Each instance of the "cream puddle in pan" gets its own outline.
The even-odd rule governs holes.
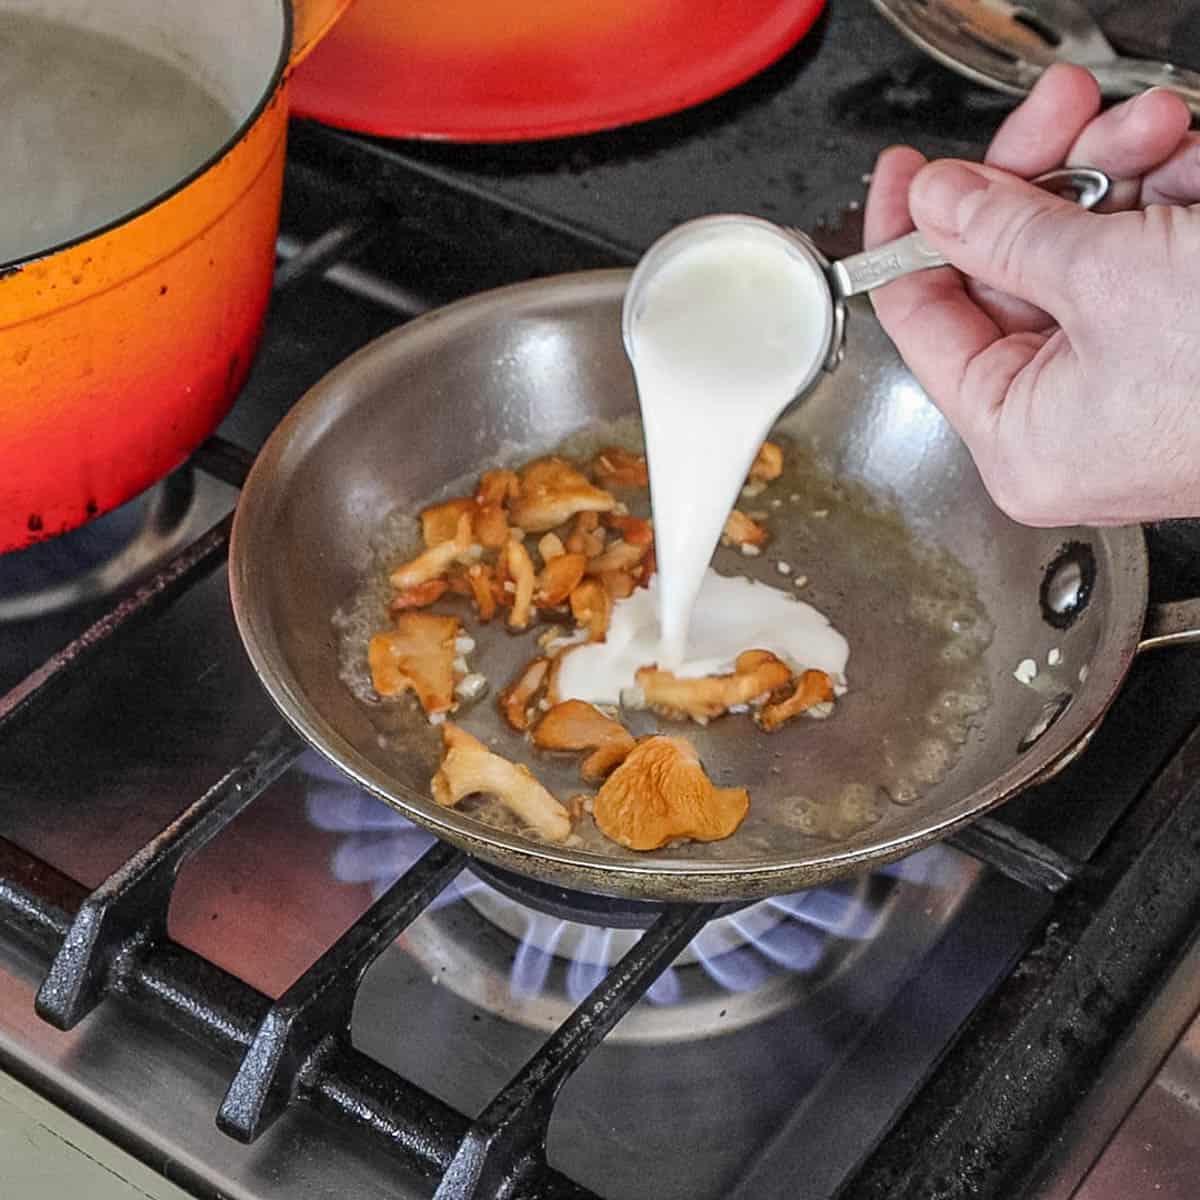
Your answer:
[[[737,655],[748,648],[769,650],[797,671],[814,667],[836,677],[844,673],[849,651],[848,643],[817,609],[765,584],[740,577],[724,577],[709,569],[704,576],[690,622],[692,651],[678,673],[691,677],[732,672]],[[605,642],[579,645],[563,659],[557,686],[562,699],[573,698],[599,704],[618,704],[624,691],[634,685],[637,668],[656,662],[659,653],[658,580],[616,604]]]

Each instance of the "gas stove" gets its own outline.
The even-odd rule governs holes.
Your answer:
[[[1089,750],[1063,774],[954,838],[875,875],[733,909],[637,906],[540,887],[463,858],[358,790],[304,747],[266,701],[235,636],[223,571],[232,508],[256,448],[305,388],[362,343],[435,305],[483,288],[552,272],[625,264],[671,223],[712,210],[745,210],[811,228],[840,213],[826,240],[851,249],[863,175],[884,143],[915,139],[927,152],[976,156],[1010,101],[974,88],[913,53],[865,6],[836,5],[815,34],[783,62],[736,92],[679,117],[572,142],[501,148],[398,146],[298,123],[293,130],[274,299],[261,356],[233,415],[187,467],[124,509],[76,533],[0,561],[0,1066],[197,1196],[216,1197],[662,1198],[1005,1197],[1036,1190],[1066,1120],[1189,944],[1200,917],[1199,656],[1185,649],[1142,658]],[[1183,522],[1150,529],[1153,599],[1198,594],[1200,528]]]

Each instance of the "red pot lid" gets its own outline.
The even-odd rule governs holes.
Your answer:
[[[292,111],[344,128],[387,137],[499,142],[556,137],[612,128],[677,111],[730,89],[777,59],[807,32],[825,5],[822,0],[500,0],[357,0],[294,76]]]

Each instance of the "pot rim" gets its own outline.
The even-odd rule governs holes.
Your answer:
[[[262,116],[279,90],[288,67],[294,31],[293,9],[290,0],[278,0],[282,21],[280,42],[275,65],[257,103],[214,152],[187,174],[141,204],[109,221],[49,247],[30,252],[8,260],[0,260],[0,279],[19,272],[34,262],[43,261],[128,224],[181,192],[207,173],[233,150]]]

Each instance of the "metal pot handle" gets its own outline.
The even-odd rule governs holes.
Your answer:
[[[1142,637],[1138,644],[1138,653],[1164,647],[1200,644],[1200,599],[1190,599],[1151,605],[1148,610]]]

